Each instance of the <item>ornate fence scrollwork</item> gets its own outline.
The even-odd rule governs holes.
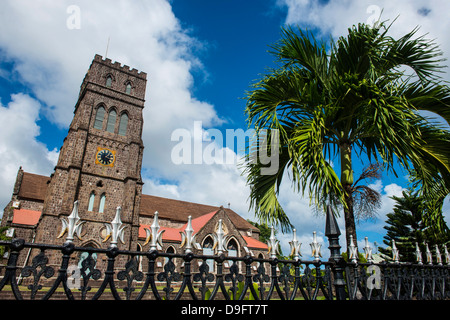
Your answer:
[[[48,257],[46,256],[44,251],[42,251],[32,259],[32,266],[25,266],[22,270],[21,277],[25,278],[33,276],[33,283],[28,285],[28,288],[31,292],[31,299],[34,300],[38,291],[42,289],[42,285],[39,284],[39,279],[43,276],[48,279],[52,277],[55,272],[53,268],[47,265],[48,261]]]
[[[443,246],[444,258],[436,257],[434,265],[428,249],[426,263],[422,263],[422,253],[417,252],[417,263],[403,263],[399,261],[398,249],[394,253],[393,262],[374,263],[367,240],[365,250],[369,263],[360,263],[353,254],[350,262],[345,262],[340,253],[339,237],[340,232],[334,217],[328,210],[325,232],[329,242],[330,258],[326,261],[321,260],[321,246],[315,236],[311,247],[313,260],[301,260],[300,245],[295,234],[291,244],[294,259],[286,260],[277,258],[278,243],[272,231],[270,257],[266,259],[249,255],[238,257],[225,255],[224,250],[217,251],[217,255],[199,255],[192,252],[195,236],[189,231],[186,235],[186,248],[184,253],[159,252],[156,248],[148,252],[120,250],[116,240],[120,239],[119,227],[109,248],[105,249],[74,246],[73,235],[61,246],[32,243],[27,243],[23,240],[0,241],[0,246],[9,247],[9,258],[0,281],[0,294],[10,291],[15,299],[45,300],[52,299],[85,300],[92,299],[141,300],[145,299],[162,300],[178,300],[182,299],[199,300],[242,300],[246,299],[263,300],[277,299],[286,300],[348,299],[353,300],[439,300],[450,299],[450,259],[447,248]],[[18,264],[19,254],[31,253],[29,264],[23,267]],[[49,265],[49,255],[59,257],[60,266]],[[224,237],[219,233],[217,242]],[[156,227],[153,234],[159,235]],[[101,268],[106,262],[106,268]],[[4,290],[8,285],[10,290]]]

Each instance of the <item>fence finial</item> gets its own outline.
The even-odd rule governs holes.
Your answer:
[[[320,251],[321,249],[321,244],[317,242],[317,238],[316,231],[314,231],[313,234],[313,241],[310,245],[311,247],[312,255],[315,259],[313,260],[318,261],[319,261],[322,256]]]
[[[364,249],[365,255],[366,260],[370,263],[372,263],[373,262],[372,249],[369,245],[368,237],[365,237],[365,245],[363,249]]]
[[[352,234],[351,236],[350,234],[350,244],[348,248],[348,259],[351,260],[352,263],[357,263],[357,258],[358,260],[357,253],[357,248],[354,243]]]
[[[425,242],[426,250],[426,254],[427,264],[432,265],[432,254],[429,248],[428,243]]]
[[[336,300],[346,300],[346,290],[345,288],[346,284],[344,277],[345,262],[341,255],[340,251],[341,247],[339,243],[339,239],[340,231],[335,217],[332,211],[330,206],[327,206],[326,219],[325,234],[328,238],[330,254],[330,262],[332,262],[334,266],[333,271],[334,279],[333,283],[335,287],[336,291]]]
[[[111,241],[110,246],[113,247],[117,247],[118,240],[120,239],[121,242],[124,243],[124,230],[126,226],[123,226],[123,224],[121,220],[121,213],[122,209],[119,205],[116,209],[116,213],[114,219],[110,222],[112,223],[105,223],[106,231],[107,235],[103,241],[104,242],[106,242],[111,236]]]
[[[185,247],[185,253],[190,253],[192,252],[193,246],[195,243],[196,234],[194,234],[194,230],[192,226],[192,216],[189,216],[187,225],[184,231],[180,231],[180,233],[182,237],[182,242],[181,247]]]
[[[222,219],[219,219],[218,224],[217,231],[216,229],[216,234],[213,234],[214,242],[213,249],[217,250],[217,254],[220,255],[225,251],[227,251],[225,247],[225,242],[226,244],[227,237],[224,232],[222,224]]]
[[[269,239],[268,248],[268,253],[270,253],[272,259],[275,259],[278,252],[278,246],[279,242],[280,241],[276,240],[275,233],[275,229],[272,225],[271,227],[271,234]]]
[[[450,255],[447,248],[446,244],[444,244],[444,251],[445,261],[447,265],[450,265]]]
[[[150,229],[146,228],[145,227],[146,235],[146,240],[143,246],[150,242],[149,252],[150,251],[157,250],[158,243],[161,248],[162,246],[162,234],[166,231],[164,230],[160,230],[159,219],[159,215],[158,211],[155,211],[154,215],[154,219]]]
[[[68,217],[67,220],[65,218],[61,218],[62,226],[61,232],[57,238],[61,238],[67,231],[66,243],[70,243],[74,241],[74,236],[75,234],[78,238],[78,239],[82,240],[81,237],[82,225],[85,221],[80,222],[80,218],[78,214],[78,201],[75,201],[74,204],[73,209],[71,213]]]
[[[331,206],[327,206],[326,221],[325,232],[325,236],[329,237],[332,236],[337,236],[341,235],[341,233],[334,214],[332,211]]]
[[[399,263],[399,251],[396,246],[395,241],[396,240],[392,240],[392,251],[394,263]]]
[[[416,258],[416,262],[420,265],[422,265],[423,264],[422,259],[422,254],[419,247],[418,242],[416,242],[416,252],[415,250]]]
[[[439,248],[437,244],[435,244],[436,260],[438,265],[442,265],[442,259],[441,254],[439,250]]]
[[[289,242],[291,249],[291,253],[289,254],[294,256],[294,260],[299,260],[299,256],[301,256],[300,248],[302,244],[302,243],[298,241],[296,233],[296,229],[293,229],[293,237],[292,241]]]

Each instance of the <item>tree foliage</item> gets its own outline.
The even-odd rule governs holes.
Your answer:
[[[442,217],[442,212],[443,198],[438,198],[432,201],[418,194],[418,192],[408,191],[403,191],[402,197],[392,197],[396,202],[393,211],[387,215],[387,219],[385,229],[387,231],[383,241],[387,248],[380,247],[380,252],[388,257],[392,257],[392,240],[395,240],[396,247],[399,251],[401,261],[416,262],[416,257],[415,252],[417,243],[424,257],[425,249],[425,242],[428,243],[430,250],[434,250],[434,244],[441,245],[450,241],[450,233],[448,228],[442,218],[442,226],[437,225],[429,218],[438,216]]]
[[[0,240],[4,240],[6,241],[11,240],[11,237],[6,236],[6,233],[9,228],[10,227],[3,226],[5,227],[0,227]],[[7,249],[3,246],[0,246],[0,258],[4,255]]]
[[[281,40],[272,47],[272,53],[277,59],[280,68],[271,70],[258,81],[247,94],[246,112],[248,124],[258,132],[276,129],[279,134],[279,166],[274,174],[262,175],[260,170],[267,166],[251,157],[258,150],[250,150],[245,167],[245,172],[250,189],[250,205],[260,220],[270,224],[279,224],[285,231],[292,227],[288,216],[278,201],[281,182],[287,175],[291,179],[293,188],[303,195],[309,195],[313,204],[322,209],[329,203],[336,209],[340,204],[344,210],[347,244],[351,234],[356,242],[356,232],[354,206],[362,197],[377,197],[367,189],[354,187],[353,157],[367,157],[369,162],[379,162],[387,172],[396,174],[396,163],[408,171],[414,171],[417,183],[428,195],[437,181],[445,181],[446,189],[450,183],[450,133],[420,114],[419,110],[427,110],[437,113],[450,122],[450,89],[440,81],[441,61],[441,52],[435,43],[417,35],[418,28],[397,39],[387,35],[391,25],[380,23],[372,27],[361,23],[348,29],[348,34],[328,44],[318,42],[312,33],[299,29],[283,28]],[[331,161],[336,161],[338,167],[334,168]]]

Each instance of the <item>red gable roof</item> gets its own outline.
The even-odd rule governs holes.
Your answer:
[[[194,234],[198,232],[217,212],[218,211],[216,211],[206,214],[194,219],[192,219],[192,227],[194,231]],[[181,230],[185,230],[187,226],[187,222],[182,228],[181,226]]]
[[[243,237],[247,244],[248,248],[263,249],[268,249],[268,245],[258,240],[251,237],[245,236],[243,236]]]
[[[181,236],[180,232],[184,231],[187,227],[187,223],[180,228],[160,227],[160,230],[165,230],[162,236],[162,241],[177,241],[181,242]],[[217,211],[209,213],[194,219],[192,219],[192,226],[194,230],[194,234],[200,230],[216,213]],[[146,228],[150,229],[151,225],[141,224],[139,228],[139,238],[146,238],[146,234],[145,229]]]
[[[33,226],[37,224],[41,215],[41,211],[36,211],[24,209],[14,209],[13,215],[13,219],[12,223],[15,224],[28,225]]]
[[[181,242],[181,236],[180,232],[184,231],[187,227],[187,223],[180,228],[160,227],[160,230],[165,230],[162,236],[162,241],[174,241]],[[217,210],[194,219],[192,219],[192,225],[195,235],[217,212]],[[242,236],[247,244],[248,248],[261,249],[268,249],[268,245],[256,239],[246,236]],[[139,228],[139,238],[146,238],[145,228],[150,229],[150,225],[141,224]]]

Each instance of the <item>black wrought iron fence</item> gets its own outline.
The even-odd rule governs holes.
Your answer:
[[[311,300],[325,299],[350,300],[450,299],[450,263],[447,251],[444,262],[436,258],[437,263],[402,263],[394,258],[393,263],[359,263],[355,256],[348,263],[343,259],[340,252],[339,237],[340,233],[334,216],[328,211],[325,233],[328,238],[330,257],[327,261],[321,261],[319,254],[320,247],[313,248],[314,260],[301,260],[297,254],[294,260],[280,260],[273,253],[269,259],[256,258],[249,255],[242,257],[230,257],[223,254],[213,255],[197,255],[189,251],[182,253],[170,253],[153,250],[148,252],[119,250],[114,244],[107,249],[77,247],[69,240],[63,246],[27,243],[21,239],[0,242],[0,246],[7,246],[11,252],[0,282],[0,298],[41,300],[54,299],[85,300],[112,299],[119,300],[178,300],[182,299],[203,300],[294,300],[298,299]],[[29,264],[23,268],[18,265],[18,258],[21,252],[32,249],[35,253]],[[49,265],[49,255],[60,257],[58,266]],[[105,261],[105,270],[98,269],[97,260]],[[78,265],[72,264],[81,253],[85,255]],[[165,258],[162,270],[157,267],[157,260]],[[214,271],[210,270],[210,260],[214,260]],[[231,261],[231,266],[224,266]]]

